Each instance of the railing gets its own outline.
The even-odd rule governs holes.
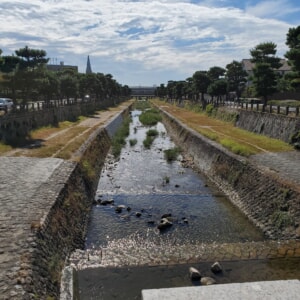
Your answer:
[[[253,111],[254,111],[277,114],[294,117],[299,117],[299,108],[298,106],[294,107],[288,106],[273,105],[273,104],[264,105],[260,102],[248,101],[225,101],[218,104],[221,105],[226,106],[238,109],[243,109]]]

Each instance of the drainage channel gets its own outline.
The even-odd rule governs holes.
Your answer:
[[[209,263],[219,260],[224,264],[224,272],[215,279],[218,283],[300,278],[300,273],[294,266],[299,264],[299,245],[293,241],[280,244],[271,241],[265,242],[262,233],[248,221],[213,184],[204,177],[187,167],[187,160],[180,156],[176,161],[167,162],[164,156],[164,151],[175,147],[161,122],[151,128],[159,132],[150,149],[146,149],[143,144],[147,132],[150,128],[143,126],[139,121],[140,111],[134,110],[126,145],[121,152],[120,158],[117,162],[112,156],[108,156],[99,183],[95,200],[96,204],[92,211],[86,241],[86,249],[76,251],[70,259],[70,264],[75,270],[76,279],[74,299],[141,299],[141,289],[187,286],[195,284],[189,280],[188,271],[190,265],[198,267],[205,273],[211,277]],[[171,224],[162,230],[158,228],[164,215]],[[131,143],[134,139],[136,144]]]

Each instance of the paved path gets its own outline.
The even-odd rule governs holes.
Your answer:
[[[39,220],[43,218],[48,210],[49,205],[52,205],[51,199],[55,199],[64,182],[65,174],[69,173],[73,166],[72,162],[65,162],[61,159],[51,158],[40,159],[36,158],[16,157],[0,157],[0,204],[1,204],[0,217],[0,299],[18,299],[23,292],[20,283],[20,271],[22,265],[29,263],[26,254],[31,245],[34,241],[31,227],[34,222],[38,223]]]
[[[250,157],[250,161],[251,161],[275,173],[285,181],[289,181],[295,184],[300,185],[300,151],[288,151],[290,152],[272,153],[265,153],[254,155]]]

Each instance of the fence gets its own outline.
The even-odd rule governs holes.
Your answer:
[[[299,117],[299,107],[284,106],[268,104],[269,105],[263,105],[262,103],[258,102],[251,101],[249,102],[243,102],[245,101],[237,102],[226,101],[221,103],[220,104],[220,105],[227,106],[238,109],[243,109],[253,111],[258,111],[263,112],[283,115],[290,116]]]

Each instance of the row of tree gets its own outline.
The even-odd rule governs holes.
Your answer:
[[[179,81],[168,81],[167,87],[162,83],[156,90],[157,97],[166,97],[180,101],[183,99],[192,99],[195,101],[201,101],[203,108],[207,105],[207,99],[206,94],[211,95],[209,100],[218,102],[221,97],[225,95],[227,99],[233,97],[240,98],[242,94],[246,90],[246,83],[251,81],[251,85],[247,89],[247,94],[250,96],[261,97],[266,105],[269,97],[277,91],[285,91],[298,89],[300,86],[300,25],[296,28],[290,28],[287,34],[286,45],[290,48],[285,55],[292,70],[283,76],[277,71],[282,65],[280,58],[276,56],[276,51],[277,45],[272,42],[262,43],[250,50],[251,62],[254,64],[253,73],[250,77],[243,67],[242,63],[234,60],[224,68],[216,66],[212,67],[207,71],[197,71],[190,77],[185,80]]]
[[[126,97],[130,95],[130,90],[127,85],[123,86],[116,81],[111,74],[95,73],[88,74],[80,73],[71,68],[63,68],[55,72],[48,69],[47,64],[50,58],[46,58],[47,54],[44,50],[31,49],[27,47],[15,51],[15,55],[1,56],[2,52],[0,48],[0,69],[1,75],[0,79],[1,94],[12,98],[19,101],[24,104],[28,101],[42,100],[47,102],[53,99],[58,99],[83,98],[87,93],[91,97],[97,100],[124,96]]]

